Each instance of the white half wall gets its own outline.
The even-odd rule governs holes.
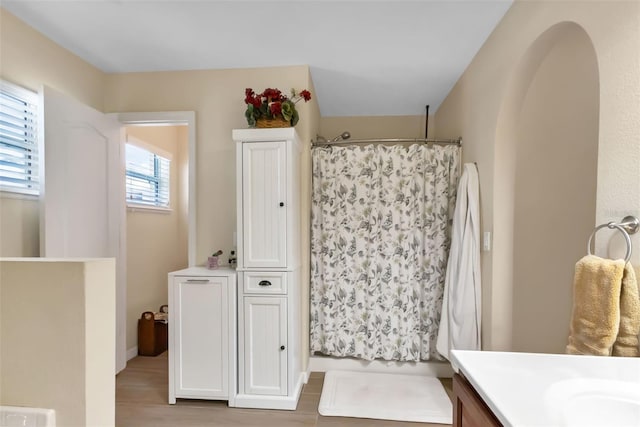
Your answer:
[[[57,426],[115,426],[115,259],[90,259],[0,258],[0,405],[48,408],[56,411]]]

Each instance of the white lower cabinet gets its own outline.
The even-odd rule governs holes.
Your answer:
[[[236,278],[234,270],[225,269],[211,270],[199,267],[195,267],[175,272],[169,273],[169,403],[174,404],[177,398],[227,400],[232,407],[236,393],[236,333]]]
[[[287,316],[286,298],[269,296],[245,296],[243,303],[244,314],[243,318],[244,346],[244,391],[249,394],[268,395],[287,395],[287,326],[286,322]]]
[[[287,272],[269,271],[238,271],[238,393],[235,401],[236,407],[295,410],[305,378],[301,370],[300,343],[300,314],[297,303],[298,271]]]

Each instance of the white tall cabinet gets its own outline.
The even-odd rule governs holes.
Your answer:
[[[237,157],[238,331],[238,394],[235,401],[236,406],[243,407],[295,410],[305,377],[301,369],[300,254],[300,143],[294,128],[234,130],[232,135],[237,147]]]
[[[236,321],[236,275],[234,270],[226,268],[211,270],[201,267],[193,267],[168,274],[169,317],[169,404],[176,404],[176,398],[187,398],[217,400],[229,400],[229,406],[233,406],[236,393],[236,338],[237,334]]]

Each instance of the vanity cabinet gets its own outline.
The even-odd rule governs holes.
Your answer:
[[[502,425],[468,381],[461,374],[454,374],[453,381],[454,406],[453,423],[453,427],[501,427]]]
[[[287,390],[287,315],[287,298],[280,297],[244,296],[243,300],[244,340],[244,357],[243,382],[245,394],[287,396]]]
[[[302,372],[300,280],[300,172],[300,143],[294,128],[234,130],[232,135],[236,144],[237,168],[237,184],[238,302],[238,393],[234,404],[239,407],[295,410],[305,377]]]
[[[202,267],[195,267],[168,274],[169,317],[169,404],[176,404],[176,398],[187,398],[217,400],[229,400],[229,406],[234,406],[236,391],[236,333],[236,275],[234,270],[224,269],[209,270]]]

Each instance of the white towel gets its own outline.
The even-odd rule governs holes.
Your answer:
[[[443,304],[436,346],[437,351],[445,358],[450,359],[450,353],[451,349],[472,350],[481,350],[481,293],[480,248],[479,185],[477,167],[472,163],[466,163],[464,167],[458,189],[453,221],[451,245],[445,280]]]

